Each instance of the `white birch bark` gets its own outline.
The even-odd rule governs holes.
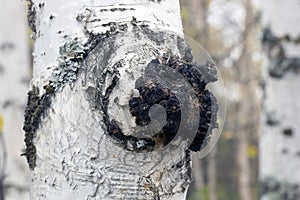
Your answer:
[[[4,124],[3,131],[0,140],[0,160],[2,161],[5,146],[6,148],[6,163],[2,167],[3,162],[1,162],[0,171],[0,176],[4,175],[3,189],[5,194],[4,198],[8,200],[21,199],[29,199],[29,171],[27,167],[26,162],[20,155],[21,150],[24,146],[22,129],[24,108],[26,104],[26,95],[28,88],[28,83],[30,75],[29,57],[27,32],[26,11],[26,6],[24,2],[19,1],[1,0],[0,3],[0,16],[0,73],[0,113],[3,117]]]
[[[266,55],[265,68],[265,96],[264,109],[261,134],[260,139],[260,176],[262,183],[262,194],[261,199],[265,200],[282,199],[287,199],[292,200],[300,198],[300,191],[299,187],[300,181],[300,150],[299,146],[300,140],[300,128],[299,124],[300,118],[300,96],[299,94],[300,80],[299,72],[300,62],[299,46],[300,26],[297,25],[300,19],[300,6],[299,1],[295,0],[287,1],[271,0],[261,2],[263,14],[263,23],[265,27],[269,27],[269,31],[265,31],[263,42]]]
[[[32,170],[32,199],[181,199],[185,199],[186,192],[190,181],[190,161],[185,142],[174,150],[159,151],[152,153],[136,153],[126,150],[105,134],[103,118],[103,113],[97,112],[95,92],[99,80],[104,82],[100,84],[103,93],[109,91],[114,82],[114,71],[118,63],[122,64],[122,68],[118,69],[120,78],[115,90],[111,91],[109,100],[119,106],[108,105],[108,114],[115,117],[119,122],[127,122],[124,129],[130,131],[135,125],[130,114],[122,109],[128,102],[137,77],[141,76],[144,67],[153,58],[161,56],[168,48],[175,54],[181,54],[180,39],[183,35],[178,1],[170,0],[151,1],[147,0],[105,0],[99,1],[85,0],[49,1],[33,0],[31,9],[32,18],[36,20],[35,25],[36,32],[35,36],[34,67],[32,86],[32,96],[44,96],[47,102],[50,95],[51,105],[38,125],[32,142],[28,142],[29,146],[34,144],[36,152],[26,152]],[[93,43],[89,42],[97,39],[95,35],[107,38],[92,48]],[[45,112],[41,107],[42,111],[28,110],[30,117],[34,120],[36,112]],[[76,59],[83,59],[79,56],[86,56],[82,66],[77,66]],[[57,89],[53,94],[49,89],[50,85]],[[76,73],[80,67],[80,73]]]

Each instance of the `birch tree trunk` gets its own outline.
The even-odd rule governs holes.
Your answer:
[[[253,195],[251,189],[251,181],[252,179],[251,174],[250,159],[248,154],[249,144],[249,140],[252,133],[253,135],[253,124],[256,124],[254,119],[255,108],[257,97],[255,94],[255,88],[253,82],[255,79],[253,62],[251,60],[251,54],[253,47],[251,46],[254,42],[253,36],[255,28],[254,13],[253,5],[251,0],[246,0],[244,4],[245,8],[245,28],[242,35],[242,52],[237,64],[239,72],[240,93],[242,101],[240,101],[238,117],[239,122],[238,124],[239,128],[238,141],[238,156],[237,154],[239,171],[238,180],[238,188],[240,199],[249,200],[253,199]]]
[[[65,1],[60,5],[58,1],[46,1],[32,0],[30,8],[29,22],[34,32],[35,42],[33,79],[31,83],[24,123],[26,150],[24,154],[32,171],[32,199],[184,199],[190,180],[190,154],[188,148],[199,151],[205,137],[216,125],[216,109],[215,100],[205,88],[206,83],[216,81],[216,70],[210,62],[197,67],[204,72],[208,71],[206,76],[199,76],[196,83],[196,72],[186,71],[193,69],[191,50],[184,42],[179,9],[179,2],[172,0],[109,0],[95,1],[85,0],[79,1],[71,0]],[[181,91],[171,92],[176,85],[180,85]],[[184,105],[187,101],[192,102],[189,108]],[[154,115],[153,113],[162,113],[162,108],[166,109],[166,113]],[[175,69],[181,70],[181,76],[177,75]],[[183,92],[188,94],[187,99],[181,96]],[[188,79],[188,85],[180,79]],[[175,86],[167,81],[176,81]],[[192,89],[197,90],[196,94],[192,94]],[[201,124],[192,122],[200,122],[199,112],[201,116]],[[156,84],[163,81],[164,85]],[[160,105],[154,109],[154,104]],[[179,118],[180,126],[176,123]],[[190,135],[195,131],[195,135]]]
[[[0,25],[1,28],[0,33],[0,113],[3,117],[4,126],[2,135],[0,132],[0,193],[4,191],[4,194],[0,194],[0,199],[6,198],[6,200],[23,199],[25,200],[29,198],[29,171],[26,166],[26,162],[20,156],[20,151],[23,147],[23,136],[22,128],[24,108],[26,104],[26,92],[28,89],[28,83],[30,76],[29,57],[27,32],[26,13],[26,7],[25,2],[5,0],[0,0],[0,14],[1,12]],[[5,159],[4,157],[5,151],[7,152]]]
[[[266,58],[265,67],[265,94],[264,109],[260,143],[260,177],[262,182],[261,187],[261,199],[265,200],[282,199],[287,199],[292,200],[300,198],[300,172],[299,168],[300,164],[300,150],[299,146],[300,138],[300,128],[299,124],[300,118],[300,97],[299,93],[300,81],[299,71],[300,63],[300,47],[299,49],[300,28],[297,24],[300,18],[300,5],[298,0],[284,1],[275,0],[261,2],[263,14],[263,20],[265,28],[262,42],[264,47]]]

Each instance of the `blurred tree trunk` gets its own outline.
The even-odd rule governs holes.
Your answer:
[[[265,84],[264,85],[265,93],[263,117],[260,140],[260,161],[261,199],[266,200],[284,199],[293,200],[300,199],[300,172],[299,168],[300,164],[300,149],[299,145],[300,141],[300,97],[299,93],[300,83],[300,76],[299,72],[300,66],[300,28],[299,24],[300,16],[300,4],[298,0],[282,1],[276,0],[261,1],[261,6],[263,17],[263,21],[264,31],[262,41],[265,54],[264,71]]]
[[[239,171],[238,180],[238,188],[240,199],[245,200],[253,200],[253,194],[251,188],[251,181],[252,183],[250,160],[248,152],[249,146],[249,140],[253,130],[252,126],[256,126],[256,124],[251,122],[255,121],[255,111],[254,107],[256,104],[257,99],[255,89],[253,86],[252,82],[254,78],[254,68],[251,55],[254,38],[253,39],[254,31],[254,25],[255,27],[253,8],[251,0],[245,0],[245,17],[244,24],[245,22],[245,27],[244,31],[242,35],[242,52],[240,57],[237,63],[237,69],[239,73],[239,77],[238,81],[240,85],[240,98],[238,114],[238,158],[238,162],[237,162]]]
[[[217,200],[217,146],[215,146],[213,150],[212,150],[207,158],[208,158],[208,178],[209,197],[209,200]]]
[[[157,1],[151,0],[110,0],[94,1],[84,0],[80,1],[72,0],[61,3],[57,1],[50,1],[41,2],[37,0],[32,0],[29,22],[35,34],[34,69],[31,91],[29,93],[24,125],[27,149],[24,154],[27,158],[32,172],[32,199],[39,199],[180,199],[185,199],[186,192],[190,181],[190,156],[185,147],[154,153],[138,153],[127,151],[124,147],[131,148],[131,143],[118,138],[119,144],[114,139],[112,133],[110,138],[105,128],[109,122],[111,130],[119,133],[118,125],[109,120],[109,115],[115,115],[122,123],[130,120],[117,105],[127,105],[130,97],[124,90],[134,88],[133,78],[139,77],[147,62],[157,56],[167,48],[171,49],[172,53],[180,55],[180,42],[183,35],[178,1],[170,0]],[[107,102],[109,97],[115,95],[112,103]],[[145,142],[136,144],[146,146]],[[116,86],[116,79],[121,83]]]
[[[194,187],[195,187],[197,191],[204,187],[206,185],[204,185],[203,168],[202,163],[198,156],[196,155],[198,154],[194,154],[194,156],[192,156],[192,161],[193,169],[192,174],[193,172],[193,179]]]
[[[26,92],[28,88],[28,82],[30,78],[30,73],[29,60],[30,56],[28,46],[27,27],[26,18],[26,7],[25,2],[6,0],[2,0],[0,8],[1,17],[0,18],[0,80],[0,115],[2,115],[4,124],[3,132],[0,138],[0,181],[4,181],[0,185],[4,186],[0,190],[5,193],[4,197],[0,195],[1,200],[5,197],[6,200],[25,199],[23,200],[29,199],[29,172],[26,166],[25,160],[20,156],[20,152],[23,147],[23,134],[22,129],[24,108],[26,103]],[[7,151],[6,160],[4,160],[3,153]]]
[[[209,199],[212,200],[216,200],[217,198],[217,144],[214,148],[206,158],[208,163],[207,168],[207,174],[208,184],[207,182],[209,193]],[[209,52],[210,52],[210,42],[212,38],[211,39],[209,31],[208,14],[210,1],[206,0],[201,0],[202,25],[200,38],[202,38],[201,44],[202,44],[205,49]]]

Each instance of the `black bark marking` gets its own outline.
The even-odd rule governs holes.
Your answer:
[[[260,196],[269,196],[273,198],[271,199],[291,200],[296,200],[300,199],[300,187],[298,183],[296,183],[285,181],[281,181],[274,177],[266,177],[261,181],[260,188]]]
[[[154,2],[159,3],[163,1],[164,0],[149,0],[150,2]]]
[[[5,101],[4,101],[2,105],[3,110],[4,109],[8,108],[8,107],[13,105],[15,103],[14,100],[10,99],[9,99]]]
[[[52,20],[56,17],[55,16],[51,14],[49,18],[51,20]]]
[[[287,154],[288,153],[288,149],[287,148],[283,148],[282,150],[282,154]]]
[[[39,2],[38,6],[40,9],[44,8],[45,4],[44,2],[40,3]]]
[[[266,121],[267,125],[272,126],[274,126],[279,125],[280,121],[278,116],[277,116],[275,112],[267,112],[266,115]]]
[[[113,12],[117,11],[121,11],[121,12],[129,10],[135,10],[135,8],[129,8],[119,7],[117,8],[103,9],[100,10],[100,12],[105,12],[109,11]]]
[[[13,51],[16,47],[14,43],[10,41],[6,41],[2,43],[1,42],[0,49],[1,51],[8,52]]]
[[[284,135],[285,136],[289,137],[293,136],[293,130],[291,128],[287,128],[282,131],[282,132]]]
[[[3,74],[5,71],[3,66],[0,62],[0,74]]]
[[[141,32],[145,35],[151,40],[155,42],[156,42],[157,45],[160,45],[164,43],[164,37],[165,33],[162,31],[154,31],[150,29],[148,25],[142,24],[138,27],[143,31]],[[133,21],[132,23],[134,23]],[[133,20],[134,22],[134,19]]]
[[[284,41],[292,42],[289,36],[285,36],[281,38],[275,36],[272,31],[268,28],[266,28],[263,33],[262,42],[263,46],[267,47],[267,53],[270,60],[269,73],[270,76],[274,78],[282,78],[283,76],[286,72],[290,72],[299,73],[300,67],[300,58],[298,57],[289,57],[287,56],[282,43]],[[298,39],[294,41],[295,44],[298,40]]]

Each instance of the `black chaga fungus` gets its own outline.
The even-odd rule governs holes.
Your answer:
[[[160,2],[164,0],[149,0],[152,2],[160,3]]]
[[[131,98],[129,102],[130,110],[131,114],[136,118],[136,124],[140,126],[145,126],[150,124],[151,120],[149,114],[150,109],[153,105],[158,104],[162,106],[166,110],[167,116],[166,123],[160,132],[156,134],[153,138],[156,142],[163,143],[161,145],[165,145],[169,143],[175,136],[178,131],[180,125],[181,115],[181,110],[179,101],[175,95],[175,94],[171,93],[170,89],[159,84],[155,83],[151,83],[137,88],[139,92],[140,96],[138,97]]]
[[[110,118],[108,114],[108,108],[109,98],[112,91],[116,85],[119,79],[118,76],[115,76],[112,81],[111,85],[106,89],[105,95],[100,97],[101,107],[103,111],[103,120],[107,128],[107,134],[109,135],[121,144],[124,148],[128,150],[135,151],[149,150],[153,149],[155,145],[154,141],[148,138],[136,138],[138,137],[124,135],[120,127],[120,124],[115,120],[114,119],[110,120]]]
[[[28,92],[28,95],[27,106],[25,110],[25,119],[23,129],[25,132],[25,137],[24,141],[26,146],[25,152],[21,155],[26,157],[27,161],[31,170],[33,170],[35,166],[36,158],[36,149],[34,145],[34,138],[36,130],[38,129],[42,118],[45,114],[51,104],[51,97],[54,93],[54,90],[51,85],[47,85],[43,88],[47,91],[40,98],[39,94],[39,90],[38,87],[33,86],[31,91]]]
[[[162,129],[157,133],[152,136],[142,138],[133,136],[136,134],[124,134],[121,128],[121,124],[114,119],[110,119],[107,110],[109,98],[112,91],[118,82],[118,78],[115,77],[103,96],[100,95],[101,106],[104,113],[103,119],[106,126],[107,134],[111,136],[119,142],[126,149],[134,151],[142,151],[146,150],[150,151],[162,146],[167,145],[177,134],[181,121],[181,106],[176,94],[169,88],[160,84],[161,83],[150,82],[137,86],[137,89],[140,95],[131,97],[129,101],[129,110],[135,119],[136,124],[141,127],[149,125],[151,121],[149,114],[150,109],[153,105],[157,104],[164,108],[166,112],[166,121]],[[151,69],[155,69],[152,74],[158,73],[161,65],[167,66],[179,72],[188,82],[193,89],[199,103],[199,121],[190,121],[189,123],[198,123],[198,129],[196,135],[189,148],[191,151],[199,151],[202,147],[204,142],[211,134],[212,130],[217,127],[217,110],[218,108],[216,99],[211,92],[206,89],[206,85],[217,80],[217,72],[214,64],[209,62],[202,65],[197,65],[190,62],[173,57],[168,57],[168,59],[161,61],[157,59],[152,60],[147,66],[151,65]]]

